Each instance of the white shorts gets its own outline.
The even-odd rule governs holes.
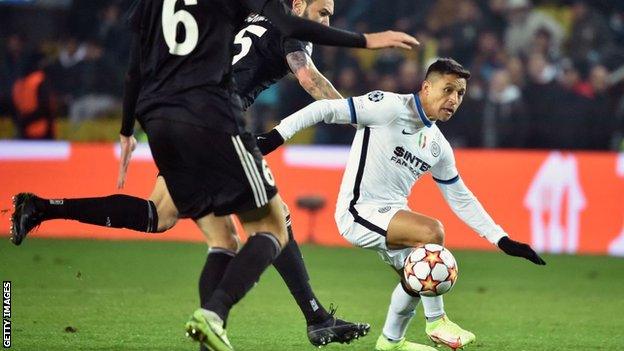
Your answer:
[[[358,212],[359,218],[355,219],[350,213],[351,225],[341,235],[354,246],[377,251],[383,261],[399,270],[403,269],[405,260],[412,250],[412,248],[396,249],[388,249],[386,241],[386,234],[390,221],[397,212],[401,210],[411,210],[407,207],[380,206],[378,205],[356,205]]]

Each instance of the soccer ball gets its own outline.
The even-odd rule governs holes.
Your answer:
[[[436,296],[441,295],[451,290],[457,280],[458,274],[458,266],[454,257],[448,249],[436,244],[426,244],[426,245],[415,248],[413,250],[405,260],[403,274],[408,287],[413,291],[425,296]]]

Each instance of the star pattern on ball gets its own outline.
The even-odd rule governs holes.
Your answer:
[[[408,276],[410,275],[414,275],[413,268],[416,263],[417,262],[412,262],[410,259],[406,264],[404,268],[404,269]]]
[[[448,279],[447,280],[451,281],[453,284],[456,280],[458,275],[457,267],[453,267],[448,269],[449,275]]]
[[[432,268],[438,263],[444,263],[443,259],[440,256],[440,252],[438,251],[434,252],[430,251],[426,251],[426,255],[423,259],[423,261],[427,262],[429,264],[430,268]]]
[[[422,285],[422,289],[421,292],[424,291],[429,291],[436,292],[436,288],[441,283],[436,281],[430,276],[432,275],[428,275],[426,279],[422,280],[419,280]]]

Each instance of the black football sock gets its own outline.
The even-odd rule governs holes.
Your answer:
[[[315,296],[309,283],[309,277],[298,245],[294,238],[290,223],[287,228],[289,235],[289,242],[282,250],[279,256],[274,260],[273,264],[288,287],[300,308],[305,318],[308,325],[314,325],[328,320],[331,316],[324,308]],[[289,221],[289,216],[287,216],[287,224]]]
[[[258,233],[251,237],[235,257],[231,261],[221,281],[212,295],[209,301],[202,307],[216,313],[225,323],[227,319],[231,307],[239,301],[253,286],[258,281],[261,274],[272,262],[280,252],[280,245],[276,238],[270,233]]]
[[[222,278],[229,263],[236,254],[235,252],[227,249],[214,247],[209,249],[208,254],[199,279],[199,285],[200,307],[206,304]],[[200,351],[209,351],[202,343],[200,346]]]
[[[224,275],[229,263],[237,253],[227,249],[214,247],[209,249],[208,254],[199,279],[199,286],[200,306],[206,305]]]
[[[111,195],[111,196],[96,198],[66,199],[42,199],[36,201],[35,206],[42,211],[44,220],[55,219],[66,219],[77,220],[84,223],[117,228],[126,228],[143,232],[156,232],[158,225],[158,217],[155,204],[152,201],[121,194]]]

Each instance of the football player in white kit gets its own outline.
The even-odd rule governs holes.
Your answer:
[[[264,154],[271,152],[297,132],[318,122],[352,124],[357,128],[342,181],[335,212],[335,218],[340,234],[355,246],[376,250],[383,260],[401,272],[405,259],[414,247],[429,243],[444,245],[444,230],[442,224],[434,218],[412,211],[408,206],[408,197],[414,184],[427,172],[431,173],[446,201],[457,215],[480,235],[509,255],[523,257],[539,265],[546,264],[529,245],[511,240],[502,228],[494,222],[459,176],[451,146],[436,125],[436,121],[447,122],[461,104],[471,74],[450,57],[436,60],[428,69],[420,92],[413,94],[397,94],[389,92],[375,91],[365,95],[346,99],[317,101],[286,118],[274,129],[257,137],[258,146]],[[450,321],[445,314],[442,297],[422,297],[406,288],[402,280],[394,289],[382,334],[377,341],[376,350],[436,350],[430,347],[406,341],[405,334],[409,323],[415,314],[415,307],[422,299],[426,323],[426,333],[434,342],[456,349],[475,341],[475,335]]]

